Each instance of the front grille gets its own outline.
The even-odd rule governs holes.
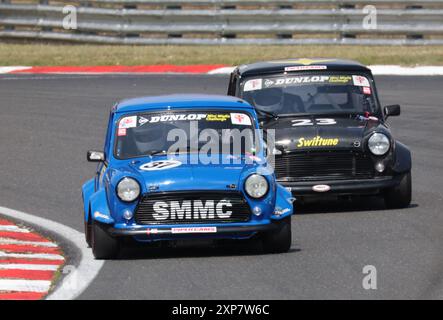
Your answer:
[[[361,153],[343,152],[310,152],[306,153],[289,153],[275,158],[275,172],[278,179],[290,181],[331,180],[360,179],[370,178],[374,176],[374,168],[372,160],[369,156]]]
[[[248,204],[241,193],[220,191],[215,192],[211,191],[202,191],[200,192],[169,192],[148,194],[142,197],[136,209],[135,218],[136,223],[144,225],[153,224],[193,224],[216,223],[224,223],[245,222],[249,221],[251,215],[250,208]]]

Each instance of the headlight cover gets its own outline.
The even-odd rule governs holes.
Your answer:
[[[384,134],[380,133],[375,133],[369,138],[368,143],[369,150],[375,155],[379,155],[378,156],[386,154],[389,151],[390,147],[390,141],[388,137]]]
[[[245,184],[245,189],[247,194],[253,198],[257,199],[262,197],[265,196],[268,191],[269,187],[268,181],[262,175],[256,174],[252,174],[246,179]]]
[[[120,199],[125,202],[129,202],[133,201],[139,197],[140,193],[140,187],[139,183],[135,180],[131,178],[125,177],[117,184],[117,194]]]

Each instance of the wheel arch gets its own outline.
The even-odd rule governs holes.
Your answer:
[[[405,173],[411,171],[412,165],[412,158],[410,149],[405,145],[400,142],[396,141],[395,148],[395,162],[393,166],[393,170],[397,173]]]
[[[90,199],[92,195],[94,192],[95,187],[95,183],[94,179],[89,179],[82,187],[82,195],[83,203],[84,217],[85,221],[89,221],[89,217],[91,216],[91,208]]]

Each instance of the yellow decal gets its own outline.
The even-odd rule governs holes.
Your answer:
[[[352,78],[351,76],[330,76],[329,81],[329,83],[347,83],[351,82]]]
[[[269,61],[272,63],[288,63],[301,64],[306,66],[309,65],[325,62],[328,62],[335,61],[335,59],[310,59],[302,58],[304,59],[289,60],[285,60]]]
[[[335,138],[330,138],[324,139],[319,136],[316,137],[312,139],[299,138],[298,142],[297,147],[301,148],[302,147],[315,147],[330,146],[334,146],[338,145],[339,141],[339,139]]]
[[[207,121],[218,121],[223,122],[230,118],[230,115],[228,114],[208,114],[206,118]]]

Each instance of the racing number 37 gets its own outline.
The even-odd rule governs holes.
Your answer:
[[[292,122],[292,126],[311,126],[315,124],[318,125],[332,125],[336,124],[336,121],[334,119],[326,118],[318,118],[314,120],[308,119],[297,119],[290,121]]]

